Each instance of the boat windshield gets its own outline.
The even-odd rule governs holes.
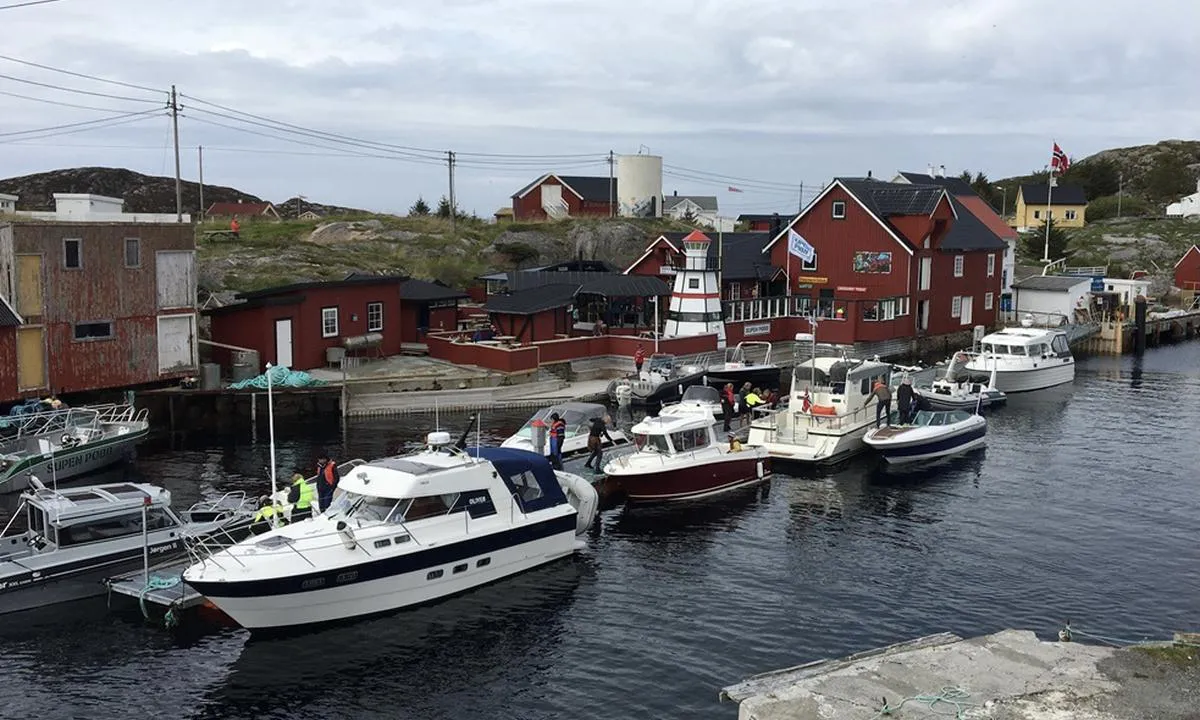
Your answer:
[[[715,404],[720,404],[720,396],[718,390],[713,387],[705,385],[694,385],[689,387],[685,390],[681,400],[683,402],[689,402]]]
[[[381,522],[386,520],[397,521],[403,517],[403,512],[393,512],[399,502],[409,502],[388,498],[382,498],[346,491],[341,493],[334,500],[326,514],[332,517],[339,517],[347,520],[354,519],[366,522]]]
[[[670,375],[675,365],[675,356],[671,355],[652,355],[649,364],[649,371],[659,373],[665,375]]]
[[[654,434],[635,434],[635,444],[638,451],[646,451],[659,452],[665,454],[671,454],[671,448],[665,436]]]
[[[573,408],[565,409],[558,407],[550,407],[539,411],[524,425],[517,431],[516,435],[530,440],[533,436],[533,423],[539,420],[548,427],[552,422],[550,418],[551,414],[557,412],[566,425],[565,435],[567,438],[587,434],[589,430],[591,415],[603,416],[604,411],[598,408],[593,412]]]
[[[913,425],[924,426],[938,426],[949,425],[965,421],[970,417],[970,413],[963,411],[955,410],[957,411],[919,411],[913,421]]]

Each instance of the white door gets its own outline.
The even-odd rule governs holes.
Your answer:
[[[562,186],[557,184],[548,184],[541,185],[541,197],[543,206],[556,206],[560,204],[562,200]]]
[[[160,372],[162,374],[194,369],[196,365],[195,336],[195,316],[191,314],[164,315],[158,318],[158,349]]]
[[[158,251],[156,255],[156,277],[158,308],[163,309],[193,308],[195,304],[197,282],[195,272],[195,260],[193,251]]]
[[[920,259],[919,270],[919,290],[929,290],[931,285],[931,267],[932,257],[925,257]]]
[[[961,303],[961,323],[964,325],[970,325],[972,322],[972,314],[973,296],[963,296]]]
[[[275,321],[276,365],[291,368],[293,363],[293,346],[292,321],[289,317],[285,319],[278,319]]]

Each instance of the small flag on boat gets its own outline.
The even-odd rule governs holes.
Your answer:
[[[740,189],[733,186],[728,186],[728,191],[731,192],[742,193],[744,192]]]
[[[1051,166],[1051,172],[1055,175],[1061,175],[1066,172],[1069,168],[1070,163],[1069,159],[1063,150],[1055,142],[1053,146],[1053,150]]]

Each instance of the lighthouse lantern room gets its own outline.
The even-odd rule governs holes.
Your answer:
[[[726,347],[725,330],[717,273],[720,259],[709,258],[710,238],[696,229],[683,239],[683,263],[677,269],[663,336],[674,337],[716,334],[719,348]]]

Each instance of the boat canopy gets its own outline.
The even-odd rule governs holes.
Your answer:
[[[510,491],[520,497],[522,509],[527,513],[564,504],[567,500],[548,458],[534,452],[513,448],[477,447],[466,451],[472,456],[490,462],[499,474]]]
[[[682,395],[681,402],[686,403],[719,404],[721,403],[719,391],[716,388],[705,385],[692,385],[687,388]]]
[[[540,410],[531,417],[514,435],[529,440],[533,435],[532,429],[534,422],[540,421],[548,427],[551,421],[550,417],[553,413],[557,412],[566,425],[566,435],[569,437],[588,432],[591,419],[595,417],[604,418],[608,411],[603,405],[592,403],[570,402],[551,406]]]
[[[796,365],[794,371],[794,383],[811,384],[817,387],[832,386],[846,383],[851,374],[854,380],[864,377],[887,376],[891,371],[891,364],[873,361],[859,361],[844,359],[817,358]]]
[[[170,492],[163,488],[142,484],[123,483],[110,485],[70,488],[58,490],[43,487],[26,492],[25,496],[30,505],[44,511],[58,523],[68,523],[78,518],[99,516],[136,510],[147,504],[154,506],[169,506],[171,499]]]

